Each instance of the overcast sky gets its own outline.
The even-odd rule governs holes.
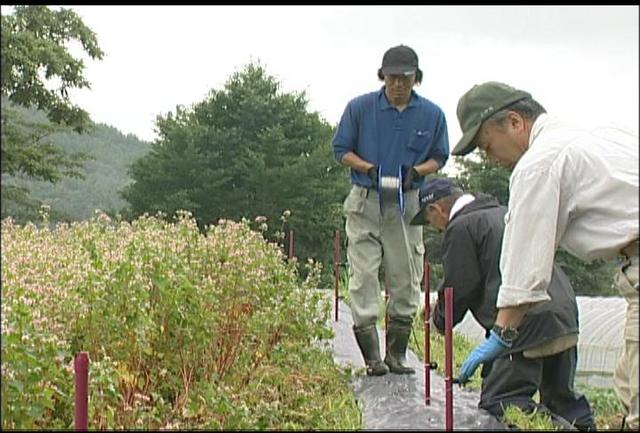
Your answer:
[[[232,74],[251,62],[259,62],[281,83],[283,92],[306,91],[310,110],[316,111],[331,124],[337,123],[348,100],[360,94],[376,90],[381,86],[376,75],[384,51],[394,45],[407,44],[416,50],[425,77],[417,92],[441,106],[447,118],[451,148],[461,136],[455,110],[459,97],[472,86],[490,80],[501,81],[528,91],[550,112],[584,124],[615,122],[638,131],[639,105],[639,12],[637,6],[154,6],[64,6],[74,9],[95,33],[105,56],[100,62],[86,58],[86,76],[92,88],[71,93],[73,101],[87,110],[94,121],[105,123],[145,140],[155,139],[154,124],[157,115],[173,111],[178,104],[187,106],[204,100],[210,89],[221,89]]]

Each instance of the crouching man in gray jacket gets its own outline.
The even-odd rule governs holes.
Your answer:
[[[496,300],[501,281],[499,266],[506,207],[490,196],[465,194],[459,186],[449,179],[432,179],[426,181],[419,190],[420,209],[410,224],[430,224],[444,233],[443,258],[444,277],[440,285],[437,302],[432,311],[431,323],[440,332],[444,332],[444,287],[452,287],[454,296],[453,326],[458,324],[469,310],[486,331],[487,336],[508,348],[501,357],[484,364],[481,374],[483,379],[479,407],[485,409],[500,419],[508,405],[514,405],[529,413],[535,410],[549,414],[555,425],[570,429],[572,424],[580,430],[595,430],[595,424],[590,406],[585,397],[574,392],[574,380],[577,362],[578,310],[574,292],[567,275],[556,265],[548,291],[553,301],[544,303],[526,313],[523,324],[517,329],[501,329],[494,324],[497,315]],[[540,404],[532,399],[537,390],[540,395]]]

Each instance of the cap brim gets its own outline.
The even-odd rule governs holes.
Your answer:
[[[456,156],[460,156],[465,155],[473,151],[476,147],[473,143],[473,139],[474,139],[482,123],[480,122],[465,133],[456,145],[451,154]]]
[[[425,216],[425,211],[427,206],[426,205],[414,216],[415,217],[411,220],[410,225],[424,225],[428,224],[428,223]]]
[[[417,67],[404,65],[398,66],[386,66],[381,68],[381,73],[384,75],[408,75],[415,74],[417,70]]]

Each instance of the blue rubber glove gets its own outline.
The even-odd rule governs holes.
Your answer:
[[[502,355],[511,347],[512,343],[503,340],[498,334],[491,330],[490,335],[481,345],[477,346],[464,362],[460,370],[459,381],[463,384],[470,380],[478,366],[482,363],[492,361]]]

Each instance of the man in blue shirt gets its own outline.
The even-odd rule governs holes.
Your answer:
[[[422,277],[424,248],[422,240],[422,226],[410,226],[410,219],[418,212],[418,189],[425,176],[436,172],[446,163],[449,154],[448,135],[444,113],[437,105],[416,93],[412,87],[421,83],[422,75],[416,53],[408,46],[400,45],[386,50],[377,76],[385,84],[380,90],[359,96],[349,102],[343,114],[333,141],[334,154],[338,161],[350,167],[352,188],[344,203],[348,243],[349,287],[355,337],[366,364],[368,375],[383,375],[390,371],[399,374],[411,374],[415,371],[404,364],[407,345],[415,315],[419,307],[420,282]],[[379,270],[381,263],[384,267],[385,283],[389,292],[387,342],[385,360],[381,361],[376,323],[378,318],[378,301],[380,293]]]

